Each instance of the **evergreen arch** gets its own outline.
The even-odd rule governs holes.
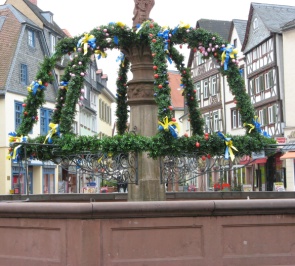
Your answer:
[[[27,140],[36,143],[51,143],[58,144],[64,153],[78,153],[85,149],[90,151],[101,150],[109,152],[147,151],[154,158],[168,154],[178,154],[184,151],[217,154],[234,147],[236,154],[249,154],[253,151],[261,150],[274,141],[263,133],[258,122],[255,117],[255,112],[245,88],[245,84],[235,60],[236,51],[217,34],[211,33],[203,29],[195,29],[183,23],[172,29],[168,27],[162,27],[155,22],[147,20],[136,30],[131,29],[121,22],[102,25],[81,36],[63,39],[57,44],[55,54],[50,57],[46,57],[40,67],[35,80],[28,88],[28,95],[24,102],[24,110],[21,124],[17,131],[11,135],[11,142],[19,141],[19,137],[28,135],[36,121],[37,111],[44,102],[44,91],[48,83],[53,81],[52,71],[57,61],[67,54],[71,55],[71,59],[61,79],[54,111],[48,135]],[[107,49],[116,49],[123,50],[131,45],[149,45],[153,56],[154,79],[154,95],[158,108],[158,121],[173,121],[172,116],[170,90],[168,77],[167,64],[173,62],[181,75],[183,92],[189,112],[193,136],[188,138],[183,136],[176,138],[171,135],[169,131],[161,130],[153,137],[148,137],[125,133],[128,118],[127,103],[127,76],[130,66],[128,59],[122,54],[120,58],[120,65],[117,82],[117,111],[116,109],[118,135],[113,137],[107,137],[100,140],[95,136],[77,136],[68,131],[72,128],[76,110],[76,106],[83,94],[82,85],[91,56],[107,57]],[[195,51],[199,50],[205,58],[213,57],[219,62],[221,74],[226,76],[231,92],[235,97],[245,130],[245,136],[232,136],[214,133],[207,140],[203,135],[204,122],[195,97],[195,92],[191,75],[191,70],[183,64],[184,57],[174,46],[186,44]],[[38,155],[39,159],[49,159],[53,156],[49,149],[40,147],[42,155]],[[198,148],[196,142],[200,143]]]

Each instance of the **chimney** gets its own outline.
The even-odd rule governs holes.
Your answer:
[[[30,0],[30,2],[37,6],[37,0]]]

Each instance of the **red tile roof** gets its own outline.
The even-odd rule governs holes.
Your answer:
[[[184,97],[182,96],[181,83],[181,75],[176,71],[168,71],[169,79],[169,83],[171,90],[171,94],[172,106],[175,108],[184,108]]]

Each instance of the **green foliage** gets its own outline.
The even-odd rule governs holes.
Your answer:
[[[202,53],[204,58],[214,57],[220,64],[222,60],[223,49],[227,44],[218,34],[214,34],[201,29],[193,29],[187,25],[180,25],[174,29],[164,28],[152,21],[145,21],[137,31],[130,29],[122,23],[112,23],[98,27],[86,34],[72,38],[66,38],[57,43],[56,52],[51,58],[45,58],[35,78],[44,84],[53,80],[52,70],[57,62],[64,55],[71,55],[72,59],[65,70],[61,80],[67,85],[61,85],[57,95],[55,110],[52,117],[52,123],[60,125],[61,138],[53,136],[54,143],[64,155],[82,153],[86,151],[94,152],[101,150],[106,153],[117,153],[133,151],[140,152],[146,152],[154,159],[168,154],[173,155],[180,155],[185,152],[214,155],[224,153],[226,146],[224,140],[216,134],[212,134],[208,139],[204,139],[203,132],[204,122],[196,100],[196,95],[190,69],[184,66],[183,57],[173,46],[187,43],[195,53],[198,49]],[[75,115],[77,103],[82,94],[81,90],[84,80],[84,76],[92,55],[105,57],[107,49],[119,49],[123,51],[133,46],[143,46],[149,45],[153,57],[154,81],[154,95],[158,108],[158,120],[162,121],[166,116],[170,122],[172,118],[170,88],[167,67],[167,62],[173,62],[181,75],[183,94],[188,108],[193,135],[189,138],[185,137],[173,138],[169,132],[160,131],[153,137],[140,136],[126,133],[128,116],[127,103],[127,90],[128,86],[127,75],[130,68],[130,63],[127,57],[121,62],[117,81],[117,111],[116,109],[118,135],[113,137],[107,137],[100,139],[95,136],[77,136],[71,133],[71,128]],[[257,128],[249,131],[249,125],[253,124],[254,108],[246,91],[244,82],[235,63],[230,59],[227,70],[220,68],[221,73],[226,76],[232,93],[237,101],[237,107],[240,111],[246,132],[245,136],[225,136],[231,139],[233,144],[239,151],[234,154],[239,155],[249,154],[253,151],[263,150],[269,144],[276,142],[272,139],[262,136]],[[44,102],[44,89],[38,89],[35,95],[30,91],[25,101],[26,106],[22,118],[22,123],[17,132],[18,136],[27,135],[36,121],[37,111]],[[48,146],[39,146],[38,150],[28,147],[28,152],[38,158],[44,160],[56,156]],[[39,137],[29,142],[43,143],[46,137]],[[201,145],[196,148],[196,141]],[[91,45],[90,39],[95,40]]]

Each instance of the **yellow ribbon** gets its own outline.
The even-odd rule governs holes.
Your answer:
[[[232,142],[232,140],[227,141],[226,139],[225,143],[227,147],[228,151],[229,154],[232,161],[234,160],[235,156],[233,152],[233,150],[238,151],[233,145]]]
[[[226,59],[227,53],[231,59],[234,59],[236,54],[238,54],[238,49],[234,48],[234,50],[233,48],[229,54],[228,51],[228,50],[232,48],[232,47],[229,43],[226,48],[224,50],[221,56],[221,62],[224,63]]]
[[[162,126],[165,131],[169,131],[169,127],[174,125],[177,129],[179,133],[180,132],[180,128],[177,122],[173,121],[170,121],[170,123],[167,116],[163,119],[163,123],[160,121],[158,121],[158,124]]]
[[[189,29],[190,27],[190,25],[185,23],[181,21],[179,27],[180,28],[184,28]]]
[[[249,126],[250,128],[248,132],[248,133],[252,133],[250,132],[256,127],[252,124],[246,123],[243,124],[244,127]]]
[[[122,22],[117,22],[116,25],[120,27],[124,27],[126,25]]]
[[[94,53],[100,56],[99,57],[98,60],[100,57],[105,58],[107,57],[107,54],[104,52],[100,50],[95,50]]]
[[[27,138],[25,135],[25,137],[21,136],[21,137],[14,136],[10,136],[9,138],[9,142],[12,143],[12,142],[15,143],[26,142]],[[14,148],[12,156],[10,155],[7,156],[7,159],[15,159],[17,154],[17,150],[22,146],[21,144],[19,145]]]
[[[85,46],[83,47],[84,49],[84,55],[87,54],[88,45],[88,41],[94,38],[96,38],[92,35],[87,34],[89,33],[84,33],[84,36],[82,40],[81,41],[81,45]]]
[[[43,144],[45,144],[48,138],[50,140],[55,133],[57,133],[59,125],[60,124],[49,123],[49,127],[51,128],[48,133],[45,139]]]

